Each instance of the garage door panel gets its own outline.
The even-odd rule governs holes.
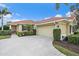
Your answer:
[[[53,27],[51,26],[46,26],[42,27],[38,27],[37,30],[37,34],[41,36],[53,37]]]

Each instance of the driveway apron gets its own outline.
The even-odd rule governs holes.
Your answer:
[[[28,36],[18,37],[17,35],[13,34],[11,37],[11,38],[0,40],[0,56],[63,56],[65,55],[60,52],[55,48],[54,47],[52,44],[52,42],[51,38],[38,36]]]

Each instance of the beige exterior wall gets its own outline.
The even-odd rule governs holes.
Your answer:
[[[22,30],[22,25],[17,25],[17,31],[21,32]]]
[[[59,22],[59,27],[61,30],[61,39],[70,34],[70,32],[69,23],[65,22],[61,21],[63,22]]]
[[[55,28],[58,24],[59,26],[59,27],[61,30],[61,38],[62,40],[62,36],[66,36],[70,34],[70,32],[69,23],[64,21],[60,21],[60,22],[57,23],[59,24],[52,23],[54,24],[49,25],[49,26],[45,24],[40,26],[37,26],[37,35],[43,36],[52,37],[53,39],[53,28]]]
[[[61,30],[61,34],[65,36],[68,35],[68,23],[60,22],[59,23],[59,27]]]

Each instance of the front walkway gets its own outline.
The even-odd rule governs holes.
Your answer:
[[[63,56],[63,54],[61,53],[53,47],[52,42],[49,38],[42,37],[38,36],[31,36],[19,37],[15,35],[12,35],[11,38],[7,39],[0,40],[0,57],[1,55],[4,56]]]

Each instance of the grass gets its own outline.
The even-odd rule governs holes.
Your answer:
[[[56,44],[54,44],[54,47],[64,54],[68,56],[79,56],[79,54],[70,50],[68,50],[68,49]]]
[[[8,35],[2,36],[1,34],[0,39],[0,40],[3,39],[10,38],[10,35]]]

